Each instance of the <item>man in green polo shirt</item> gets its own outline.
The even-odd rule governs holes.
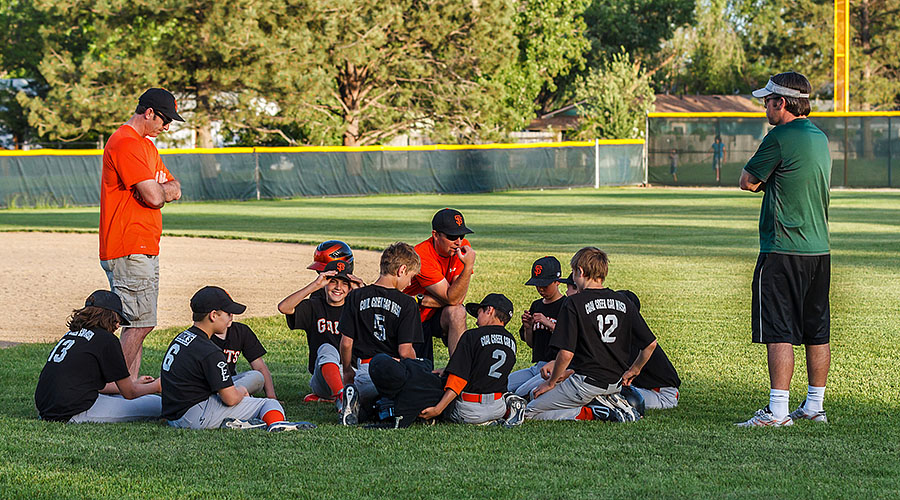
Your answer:
[[[741,189],[764,194],[759,220],[760,252],[752,282],[752,342],[766,344],[771,387],[769,404],[739,426],[786,426],[802,419],[827,423],[823,404],[826,381],[830,365],[830,311],[829,307],[830,257],[828,222],[829,189],[832,164],[826,135],[809,121],[811,84],[803,75],[792,71],[773,76],[764,88],[753,92],[754,97],[764,98],[768,122],[775,127],[766,135],[757,151],[744,167],[740,180]],[[794,345],[805,345],[809,386],[806,400],[793,412],[789,413],[789,387],[794,368]]]

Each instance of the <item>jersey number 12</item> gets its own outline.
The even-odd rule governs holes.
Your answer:
[[[605,343],[613,343],[616,341],[616,337],[612,335],[618,326],[618,318],[614,315],[598,315],[598,327],[600,331],[600,338]],[[606,328],[607,324],[610,327]]]

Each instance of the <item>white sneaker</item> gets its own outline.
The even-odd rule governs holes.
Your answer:
[[[827,419],[826,412],[823,410],[816,412],[808,412],[805,408],[806,401],[797,408],[797,409],[789,414],[789,417],[793,420],[809,420],[822,423],[827,423]]]
[[[246,420],[228,417],[224,419],[220,427],[224,429],[245,430],[264,429],[268,426],[264,421],[258,418],[253,418]]]
[[[774,415],[771,412],[768,405],[766,407],[757,411],[752,418],[744,422],[737,423],[736,426],[743,427],[756,427],[754,426],[765,427],[770,426],[775,427],[788,426],[793,425],[793,421],[790,415],[781,420],[776,419]]]
[[[280,422],[275,422],[268,426],[267,431],[270,432],[274,432],[293,431],[315,429],[316,425],[306,421],[294,422],[282,421]]]

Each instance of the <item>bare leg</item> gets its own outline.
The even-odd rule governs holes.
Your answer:
[[[771,343],[767,345],[767,357],[771,388],[781,390],[789,390],[794,367],[794,357],[793,346],[789,343]]]
[[[448,354],[452,355],[461,336],[464,332],[466,328],[466,312],[464,306],[460,305],[454,306],[447,306],[443,309],[441,319],[441,330],[447,332],[448,338]]]
[[[806,350],[808,382],[810,386],[817,387],[825,387],[830,366],[831,355],[830,348],[830,344],[822,344],[820,345],[807,345]]]
[[[136,378],[139,374],[142,357],[142,344],[147,335],[152,331],[154,327],[141,327],[137,328],[123,328],[121,335],[121,344],[126,363],[128,367],[131,378]]]

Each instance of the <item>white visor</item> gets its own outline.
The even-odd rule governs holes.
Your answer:
[[[809,93],[802,93],[798,90],[782,86],[775,84],[770,78],[764,88],[753,91],[752,95],[757,98],[763,98],[773,94],[787,97],[800,98],[809,98]]]

